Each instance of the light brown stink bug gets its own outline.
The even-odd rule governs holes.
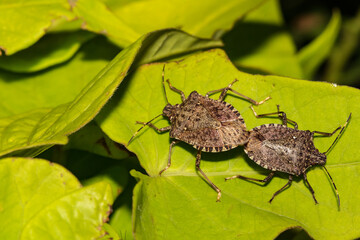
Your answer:
[[[147,122],[136,122],[143,125],[139,130],[134,133],[128,144],[130,143],[135,136],[144,126],[148,126],[160,133],[170,131],[170,137],[174,139],[171,143],[169,149],[168,162],[166,167],[158,173],[161,174],[171,166],[171,157],[172,147],[180,141],[186,142],[198,150],[196,157],[196,168],[201,174],[212,188],[218,193],[217,198],[218,202],[221,197],[221,191],[206,175],[200,168],[201,156],[201,152],[220,152],[229,150],[238,146],[243,145],[248,141],[249,133],[246,128],[244,120],[238,111],[230,104],[223,101],[228,91],[232,91],[234,93],[256,105],[261,104],[270,98],[269,97],[262,101],[258,102],[237,92],[230,87],[237,81],[236,79],[226,87],[208,92],[204,97],[194,90],[186,99],[182,91],[172,86],[169,80],[166,80],[171,90],[181,95],[182,103],[173,105],[170,104],[166,96],[164,74],[165,64],[161,75],[167,103],[163,110],[163,113],[159,115]],[[163,115],[168,118],[170,122],[169,126],[162,128],[158,128],[150,122]],[[220,96],[218,100],[210,99],[208,96],[217,92],[221,92]]]
[[[337,195],[338,205],[340,208],[340,198],[335,184],[325,166],[327,157],[326,155],[336,142],[341,135],[350,119],[351,113],[345,124],[336,128],[333,132],[329,133],[317,131],[299,130],[297,123],[287,118],[285,113],[279,110],[279,105],[276,113],[270,113],[257,115],[253,108],[252,109],[256,117],[264,117],[272,115],[276,115],[282,119],[282,124],[267,124],[256,127],[250,130],[249,140],[246,144],[244,149],[248,156],[252,160],[263,168],[271,170],[270,174],[264,179],[255,179],[238,175],[224,179],[227,180],[238,178],[265,183],[271,180],[276,172],[283,172],[289,174],[289,180],[282,188],[275,192],[269,202],[271,203],[275,196],[291,185],[293,176],[302,176],[309,189],[316,204],[318,203],[315,197],[314,191],[307,179],[306,171],[313,166],[319,165],[323,167],[331,180]],[[340,130],[338,135],[326,152],[320,152],[314,145],[313,139],[315,134],[317,134],[330,137],[338,131]],[[287,122],[293,123],[294,128],[287,127]]]

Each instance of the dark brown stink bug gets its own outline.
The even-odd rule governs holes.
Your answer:
[[[275,192],[269,202],[271,203],[275,196],[291,185],[293,177],[302,175],[311,193],[316,204],[318,203],[315,197],[313,189],[307,179],[306,172],[311,166],[319,165],[323,167],[331,180],[337,195],[338,205],[340,208],[340,198],[335,184],[325,166],[326,160],[326,155],[336,142],[341,135],[350,119],[351,113],[345,124],[335,129],[332,133],[328,133],[316,131],[308,131],[298,130],[297,123],[287,118],[285,113],[280,111],[278,105],[278,112],[265,114],[257,115],[253,108],[252,109],[256,117],[263,117],[272,115],[276,115],[282,119],[283,124],[270,124],[262,125],[251,130],[248,143],[245,146],[245,151],[251,160],[252,160],[263,168],[271,170],[270,174],[263,180],[246,177],[239,175],[226,178],[228,180],[238,178],[266,183],[271,180],[275,172],[283,172],[289,174],[289,180],[282,188]],[[314,146],[313,139],[315,133],[329,137],[338,131],[340,130],[339,134],[326,152],[322,153]],[[293,123],[294,128],[287,127],[287,122]]]
[[[170,131],[170,137],[174,139],[170,144],[167,166],[159,172],[160,175],[171,166],[171,155],[172,147],[180,141],[186,142],[198,150],[196,157],[196,168],[201,174],[207,182],[218,194],[217,201],[221,199],[221,191],[206,175],[200,168],[201,152],[219,152],[226,151],[241,145],[245,144],[248,140],[249,133],[246,128],[245,123],[239,112],[230,104],[223,101],[223,100],[229,90],[256,105],[261,104],[270,98],[269,97],[259,103],[237,92],[230,87],[237,81],[236,79],[226,87],[224,88],[208,92],[204,97],[194,90],[186,99],[182,91],[172,86],[168,80],[166,80],[171,90],[181,95],[182,103],[180,104],[171,105],[167,100],[164,79],[164,66],[162,74],[162,79],[167,105],[163,108],[163,113],[159,115],[147,122],[136,122],[144,125],[138,131],[134,133],[128,144],[143,127],[147,125],[160,133]],[[170,119],[170,126],[162,128],[158,128],[150,122],[161,116],[164,116]],[[221,92],[219,99],[215,100],[209,98],[210,95],[218,92]]]

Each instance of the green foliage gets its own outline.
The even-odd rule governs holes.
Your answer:
[[[69,59],[78,51],[82,44],[94,36],[94,35],[88,32],[82,31],[72,32],[70,33],[66,32],[55,34],[49,34],[44,36],[39,42],[32,46],[11,56],[5,56],[0,59],[0,68],[15,72],[32,72],[42,70],[54,65],[61,63]]]
[[[98,229],[108,217],[110,213],[110,205],[112,201],[111,188],[106,182],[100,182],[83,188],[79,182],[71,173],[59,165],[51,163],[45,160],[20,158],[3,159],[0,163],[1,183],[2,192],[0,221],[8,224],[2,224],[0,233],[1,239],[74,239],[79,238],[88,239],[97,237],[104,233]]]
[[[296,79],[311,78],[330,52],[339,31],[340,15],[336,10],[327,28],[321,35],[297,54],[291,37],[284,27],[278,2],[274,0],[189,1],[128,0],[48,1],[4,1],[0,3],[0,47],[3,51],[0,57],[0,156],[0,173],[2,194],[0,200],[0,239],[160,239],[273,239],[288,228],[300,227],[315,239],[351,239],[359,237],[358,198],[354,193],[360,185],[357,176],[359,162],[358,135],[359,91],[352,88]],[[160,114],[166,103],[161,77],[165,64],[165,78],[187,95],[195,89],[201,94],[226,86],[236,78],[234,89],[258,101],[270,96],[271,100],[255,108],[258,113],[274,112],[278,103],[289,117],[299,123],[299,128],[329,132],[344,123],[351,111],[353,116],[346,130],[329,155],[327,166],[338,187],[341,199],[341,209],[337,208],[335,194],[330,181],[321,168],[312,168],[307,176],[315,191],[319,205],[314,204],[311,194],[301,179],[296,179],[291,187],[278,196],[271,205],[267,202],[274,192],[286,183],[286,175],[281,174],[264,187],[238,179],[225,182],[223,178],[238,174],[261,179],[268,172],[252,162],[239,147],[228,152],[203,154],[201,168],[222,191],[223,195],[220,203],[215,202],[216,194],[195,170],[195,149],[184,143],[177,144],[172,151],[172,165],[161,177],[157,174],[166,166],[170,140],[168,133],[159,134],[146,126],[127,146],[130,137],[141,127],[135,121],[147,121]],[[243,116],[249,129],[262,124],[281,121],[277,119],[256,119],[249,107],[250,103],[230,93],[226,98]],[[323,152],[333,142],[333,138],[315,138],[315,145]],[[180,103],[180,95],[165,87],[170,104]],[[153,122],[158,127],[168,126],[168,120],[160,118]]]
[[[44,1],[30,0],[25,2],[19,1],[6,0],[0,2],[1,15],[0,22],[0,49],[4,51],[8,55],[12,54],[20,50],[28,47],[35,43],[39,38],[43,36],[52,23],[52,21],[57,21],[62,18],[69,20],[73,19],[76,16],[70,10],[70,6],[67,0],[52,0]]]
[[[350,112],[354,115],[345,133],[329,155],[327,166],[339,188],[342,201],[342,210],[338,211],[336,199],[331,183],[323,170],[315,167],[309,171],[308,178],[314,189],[320,204],[315,206],[310,192],[300,178],[287,190],[276,198],[272,204],[267,203],[273,193],[287,183],[286,174],[274,179],[265,187],[241,180],[233,180],[225,183],[223,178],[239,174],[256,178],[264,178],[268,172],[250,161],[244,154],[241,147],[222,153],[203,153],[202,169],[222,191],[222,203],[216,203],[216,194],[195,171],[195,150],[185,144],[180,144],[172,149],[172,166],[159,177],[158,173],[166,166],[169,148],[169,133],[159,134],[152,129],[146,128],[129,144],[128,149],[136,153],[142,166],[150,177],[137,173],[132,174],[141,180],[135,191],[135,205],[133,209],[135,216],[135,236],[139,235],[139,239],[152,239],[154,235],[161,239],[173,236],[180,238],[185,231],[190,235],[186,239],[220,237],[227,239],[233,239],[240,234],[245,238],[273,238],[286,228],[300,226],[315,238],[337,239],[341,237],[348,239],[356,237],[359,233],[355,226],[359,223],[351,216],[359,214],[356,206],[359,199],[352,195],[359,183],[356,176],[358,170],[359,154],[356,137],[360,132],[355,114],[359,109],[358,103],[360,94],[358,90],[347,87],[337,87],[327,83],[317,83],[273,76],[258,76],[246,74],[235,69],[221,50],[212,50],[189,57],[178,63],[166,63],[165,78],[170,80],[172,85],[184,91],[186,97],[194,88],[201,94],[226,86],[235,78],[240,80],[232,88],[256,100],[261,100],[268,96],[273,98],[256,109],[260,113],[275,112],[277,103],[294,120],[298,122],[300,129],[306,129],[331,132],[340,125],[344,124]],[[148,121],[161,112],[166,103],[161,84],[162,64],[141,66],[126,84],[126,91],[118,92],[97,118],[103,131],[116,141],[125,144],[140,126],[134,124],[136,120]],[[256,119],[249,107],[249,103],[237,97],[227,95],[226,100],[238,109],[246,121],[248,128],[271,122],[281,123],[277,119]],[[315,138],[315,144],[323,153],[331,144],[334,138]],[[166,88],[169,102],[173,104],[180,102],[180,95]],[[169,125],[166,120],[161,119],[153,123],[160,128]],[[161,228],[170,217],[173,222],[165,229]],[[189,219],[196,219],[199,228],[194,230],[193,222]],[[255,222],[257,227],[249,232]],[[103,112],[107,117],[102,120]],[[223,236],[225,229],[227,234]]]
[[[303,70],[300,65],[296,55],[296,50],[290,35],[285,31],[278,1],[267,1],[256,10],[246,15],[243,21],[237,22],[232,30],[224,34],[223,39],[225,46],[225,50],[230,58],[238,68],[252,71],[250,72],[272,74],[286,76],[296,78],[303,78]]]
[[[334,11],[333,16],[327,27],[320,36],[310,44],[302,49],[298,54],[300,64],[301,64],[305,74],[304,74],[306,78],[311,78],[321,63],[326,59],[333,47],[336,39],[340,30],[341,22],[341,16],[339,11]]]

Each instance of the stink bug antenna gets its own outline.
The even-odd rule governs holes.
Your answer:
[[[323,153],[326,154],[330,151],[337,141],[345,129],[351,117],[351,112],[347,120],[343,126],[342,126],[340,131],[336,138],[326,152]]]
[[[136,123],[141,123],[144,125],[141,127],[135,132],[126,145],[127,146],[128,146],[134,137],[146,126],[150,125],[152,121],[161,116],[163,115],[161,114],[158,115],[149,121],[145,123],[139,122]]]
[[[325,169],[325,170],[331,181],[333,185],[337,196],[337,201],[339,209],[340,207],[340,199],[338,191],[336,186],[331,176],[325,166],[322,167]]]
[[[326,154],[330,151],[342,134],[346,127],[351,117],[351,112],[347,120],[343,126],[342,126],[340,131],[336,138],[328,149],[324,154]],[[340,207],[340,199],[338,191],[334,182],[330,174],[326,168],[325,166],[322,166],[325,170],[331,181],[333,185],[337,196],[337,201],[339,209]]]
[[[166,92],[165,83],[165,79],[164,75],[165,69],[165,65],[164,63],[162,74],[162,83],[164,91],[167,104],[169,104],[169,103]]]

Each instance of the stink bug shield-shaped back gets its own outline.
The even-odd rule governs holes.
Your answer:
[[[316,204],[318,203],[315,197],[314,191],[307,179],[306,172],[311,166],[319,165],[323,167],[331,180],[337,195],[338,205],[340,208],[340,198],[335,184],[325,166],[326,160],[326,155],[334,145],[341,135],[350,119],[351,113],[344,125],[337,128],[331,133],[316,131],[308,131],[298,130],[297,123],[287,118],[285,113],[280,111],[278,105],[278,112],[258,115],[253,111],[256,117],[263,117],[275,115],[282,119],[283,124],[270,124],[262,125],[251,130],[248,143],[245,146],[245,151],[251,160],[252,160],[263,168],[271,170],[271,173],[263,180],[246,177],[239,175],[227,178],[226,180],[237,178],[265,183],[271,180],[276,171],[289,174],[289,180],[282,188],[275,192],[269,202],[273,200],[275,196],[291,185],[293,177],[302,175],[311,193]],[[317,134],[329,137],[340,130],[339,134],[326,152],[322,153],[314,146],[313,140],[314,134]],[[294,128],[287,127],[288,122],[293,124]]]
[[[162,113],[147,122],[136,122],[144,125],[138,131],[137,130],[127,144],[129,144],[139,131],[145,126],[148,126],[160,133],[169,131],[171,138],[175,139],[170,143],[167,166],[159,172],[160,175],[170,167],[171,163],[171,154],[173,146],[180,141],[186,142],[198,150],[196,157],[196,168],[212,188],[218,193],[217,198],[219,202],[221,195],[221,191],[206,175],[200,167],[201,157],[201,152],[219,152],[226,151],[246,143],[248,139],[249,133],[246,128],[244,121],[239,112],[230,104],[223,101],[228,91],[232,91],[234,93],[256,105],[261,104],[270,98],[269,97],[262,101],[258,102],[237,92],[230,87],[237,81],[236,79],[226,87],[208,92],[205,96],[200,95],[198,92],[194,91],[186,98],[184,93],[171,85],[169,80],[166,80],[171,90],[181,95],[182,104],[171,105],[166,97],[165,80],[164,73],[166,68],[164,64],[162,75],[162,81],[167,104],[164,108]],[[169,126],[162,128],[158,128],[150,122],[163,115],[168,118],[170,122]],[[217,92],[221,92],[218,100],[210,99],[208,96]]]

